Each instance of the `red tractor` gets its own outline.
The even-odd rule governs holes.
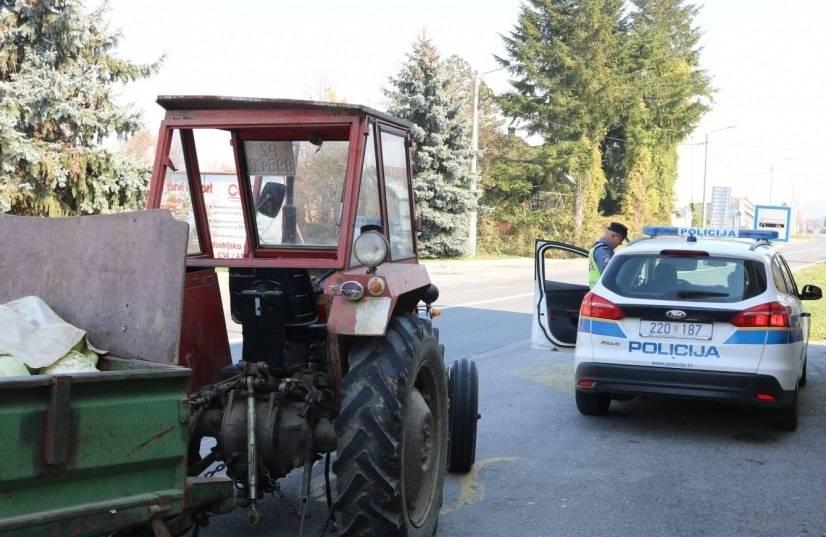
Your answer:
[[[409,123],[364,106],[270,99],[164,96],[157,101],[167,111],[161,126],[147,208],[167,208],[190,225],[179,361],[192,369],[189,475],[198,476],[219,462],[236,485],[236,503],[248,508],[250,521],[258,520],[257,502],[264,493],[278,492],[278,480],[297,468],[305,469],[300,510],[306,513],[313,463],[335,451],[336,497],[334,504],[342,535],[429,536],[435,532],[446,470],[468,472],[475,459],[478,381],[475,365],[463,359],[446,369],[443,348],[429,318],[438,291],[417,258],[417,223],[411,177]],[[227,277],[232,320],[242,326],[243,342],[239,361],[233,363],[218,279]],[[209,454],[200,449],[205,436],[217,439]]]

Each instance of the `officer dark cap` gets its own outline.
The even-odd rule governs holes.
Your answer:
[[[618,234],[622,237],[623,240],[627,240],[628,230],[626,226],[620,223],[616,222],[611,222],[607,227],[608,230]]]

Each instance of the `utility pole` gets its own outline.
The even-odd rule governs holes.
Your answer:
[[[706,187],[707,173],[708,151],[709,135],[713,133],[735,128],[737,125],[731,125],[729,126],[711,131],[705,134],[705,139],[704,146],[705,144],[704,165],[703,187],[702,202],[702,218],[701,227],[706,226]]]
[[[778,160],[771,163],[770,168],[770,174],[769,197],[769,204],[771,205],[773,201],[773,192],[774,172],[776,163],[784,162],[792,160],[791,158],[786,158],[784,159]]]
[[[476,180],[478,165],[479,135],[479,97],[482,74],[477,74],[474,78],[473,111],[472,122],[471,145],[472,152],[471,165],[472,182],[471,183],[471,191],[475,191],[477,182]],[[477,252],[477,233],[478,211],[475,206],[470,215],[468,234],[468,255],[475,256]]]
[[[472,177],[471,190],[475,191],[477,187],[477,180],[479,141],[479,107],[481,80],[483,76],[508,68],[503,67],[476,74],[474,78],[473,112],[472,119],[471,147],[472,151],[471,164],[471,171]],[[468,230],[468,244],[467,253],[471,256],[475,256],[477,252],[477,233],[478,209],[474,208],[470,214]]]
[[[705,148],[704,155],[704,169],[703,182],[702,205],[701,209],[702,219],[699,227],[705,227],[706,223],[706,184],[707,178],[708,144],[709,135],[708,132],[705,136],[705,140],[704,144]]]

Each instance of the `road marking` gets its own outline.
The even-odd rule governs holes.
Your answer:
[[[815,248],[809,248],[801,250],[793,249],[794,248],[785,249],[781,249],[781,252],[785,254],[797,254],[801,253],[814,251],[818,251],[824,249],[821,247],[817,247]]]
[[[528,297],[529,296],[533,296],[533,293],[521,293],[523,294],[512,295],[491,299],[476,301],[453,305],[445,306],[439,306],[441,310],[445,310],[454,308],[474,306],[502,301],[512,300],[512,299]]]
[[[515,462],[519,459],[516,457],[495,457],[484,459],[476,462],[469,473],[458,477],[461,489],[459,497],[454,505],[448,507],[444,507],[439,511],[442,516],[456,511],[467,506],[472,505],[483,499],[485,492],[484,486],[478,482],[478,478],[482,469],[492,464],[503,462]]]
[[[813,262],[797,266],[793,268],[793,271],[797,271],[817,264],[826,262],[826,260],[821,260]]]

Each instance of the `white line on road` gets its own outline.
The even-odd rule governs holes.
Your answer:
[[[794,255],[807,252],[818,251],[822,251],[824,247],[817,247],[813,248],[809,248],[800,250],[794,249],[788,248],[790,249],[781,249],[782,252],[787,255]]]
[[[440,306],[440,310],[444,310],[461,307],[466,307],[473,306],[502,301],[533,296],[533,293],[521,293],[523,294],[512,295],[491,299],[476,301],[453,305],[447,306]]]
[[[812,262],[797,266],[792,269],[795,271],[800,270],[817,264],[826,262],[826,260],[820,260],[818,261]],[[794,263],[795,262],[790,262],[790,264]]]

